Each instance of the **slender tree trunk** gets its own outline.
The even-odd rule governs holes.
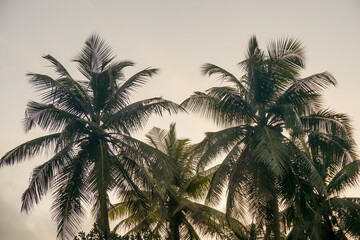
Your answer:
[[[100,225],[102,230],[104,234],[104,239],[107,240],[111,240],[110,229],[108,214],[107,198],[107,194],[105,193],[100,199],[100,220],[101,224]]]
[[[328,240],[336,240],[336,237],[334,232],[333,229],[331,222],[329,218],[325,218],[326,220],[326,233]]]
[[[98,156],[99,156],[95,164],[95,167],[98,174],[97,185],[98,194],[99,194],[98,198],[100,205],[99,220],[99,224],[102,231],[104,235],[104,240],[111,240],[110,229],[109,219],[108,214],[108,207],[107,182],[109,174],[107,170],[108,169],[103,147],[103,143],[100,139],[99,142],[99,151]]]
[[[171,216],[170,217],[170,221],[169,225],[170,231],[169,236],[169,240],[180,240],[180,233],[179,229],[181,218],[181,212],[178,212]],[[170,213],[173,212],[174,209],[176,205],[176,202],[174,201],[170,201]]]
[[[273,208],[274,220],[273,224],[274,240],[280,240],[280,219],[279,208],[277,199],[276,197],[273,201]]]
[[[178,221],[170,221],[170,225],[169,228],[170,226],[169,240],[180,240],[180,237],[179,226],[177,222]]]
[[[272,198],[270,202],[270,205],[273,216],[273,220],[272,227],[271,225],[274,235],[274,240],[280,240],[281,235],[280,234],[280,217],[278,201],[276,191],[276,180],[274,180],[273,183],[273,194]]]

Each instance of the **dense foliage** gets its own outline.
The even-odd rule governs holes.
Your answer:
[[[261,230],[261,235],[266,239],[280,239],[286,235],[285,229],[281,227],[281,209],[297,203],[301,194],[304,205],[313,207],[312,211],[317,211],[319,202],[327,201],[330,192],[326,192],[327,176],[335,176],[337,171],[344,172],[340,167],[344,167],[350,175],[344,175],[333,181],[337,185],[334,190],[338,193],[349,185],[355,184],[359,171],[350,128],[345,115],[335,113],[321,108],[321,91],[327,87],[336,84],[334,77],[327,72],[315,74],[305,78],[300,78],[300,70],[304,68],[304,55],[302,43],[289,37],[269,43],[265,51],[260,49],[256,38],[252,37],[249,42],[246,59],[237,64],[245,73],[239,78],[222,68],[212,64],[205,64],[202,69],[204,75],[218,75],[220,79],[231,85],[211,88],[204,92],[197,92],[181,104],[187,109],[198,113],[225,128],[217,132],[208,133],[202,144],[205,150],[199,164],[201,170],[224,151],[227,155],[214,174],[207,197],[207,203],[218,204],[225,188],[227,199],[226,212],[227,216],[237,218],[250,214]],[[290,221],[289,228],[293,228],[296,221],[303,221],[309,217],[301,212]],[[327,216],[322,216],[319,225],[327,224]],[[314,193],[322,199],[313,203]],[[356,225],[357,216],[350,221]],[[327,214],[332,214],[329,209]]]
[[[134,90],[146,83],[150,77],[157,73],[158,69],[146,68],[127,79],[124,74],[123,69],[134,65],[132,61],[116,61],[114,55],[108,46],[97,36],[93,35],[85,42],[85,46],[80,53],[74,60],[78,65],[79,71],[84,75],[85,80],[74,79],[63,66],[56,59],[49,55],[44,56],[52,65],[59,77],[55,78],[46,75],[34,73],[28,74],[30,82],[41,94],[41,102],[30,101],[27,106],[24,124],[25,130],[29,131],[35,127],[39,127],[51,134],[24,143],[5,154],[0,161],[0,166],[10,165],[23,161],[27,158],[31,158],[45,150],[52,151],[55,155],[44,163],[33,170],[28,188],[22,196],[22,211],[29,212],[49,190],[53,189],[54,202],[52,206],[53,217],[58,226],[58,238],[67,239],[73,235],[85,213],[84,204],[92,206],[92,211],[99,223],[99,227],[103,230],[105,239],[110,240],[110,231],[108,215],[109,205],[108,193],[113,190],[118,192],[128,188],[136,190],[137,186],[131,178],[140,173],[136,171],[136,163],[124,155],[142,149],[143,156],[151,156],[151,152],[147,152],[147,146],[130,136],[131,132],[141,129],[152,113],[160,115],[165,111],[172,113],[179,111],[178,104],[157,97],[132,103],[130,98]]]
[[[346,187],[358,185],[360,166],[348,116],[323,108],[321,101],[322,90],[337,84],[335,79],[328,71],[301,78],[301,71],[305,68],[303,44],[295,39],[285,38],[269,43],[266,49],[260,49],[256,36],[250,39],[245,59],[238,64],[243,74],[239,77],[214,64],[205,64],[202,69],[203,75],[216,76],[228,86],[213,87],[203,92],[196,92],[180,105],[158,97],[131,103],[131,95],[159,70],[151,68],[145,69],[126,79],[124,69],[135,64],[129,61],[117,61],[110,49],[98,36],[93,35],[85,42],[85,46],[74,60],[85,80],[74,79],[64,67],[50,54],[43,57],[53,65],[57,78],[35,73],[28,74],[30,82],[41,94],[40,102],[30,101],[27,106],[24,124],[26,132],[38,127],[50,134],[28,141],[9,151],[0,159],[0,167],[21,162],[44,152],[52,152],[52,157],[33,170],[28,187],[22,197],[22,211],[29,212],[49,191],[53,192],[54,202],[51,210],[58,227],[58,239],[72,239],[85,213],[86,206],[91,206],[96,223],[89,234],[79,233],[74,240],[88,240],[199,239],[203,236],[224,239],[320,239],[318,240],[360,238],[360,199],[341,197]],[[174,123],[168,131],[154,127],[147,135],[147,144],[130,136],[132,132],[140,130],[153,114],[176,113],[185,109],[197,113],[217,124],[222,130],[207,133],[203,141],[197,144],[191,144],[189,139],[177,139]],[[225,214],[213,207],[222,201],[224,192],[226,196]],[[120,202],[111,205],[109,198],[110,193],[117,197]],[[226,154],[220,165],[210,165],[224,153]],[[117,221],[116,229],[110,230],[109,219]],[[115,232],[120,229],[127,234],[122,237]]]
[[[131,191],[122,193],[123,201],[114,205],[110,212],[111,219],[123,218],[115,228],[124,227],[131,230],[127,233],[135,233],[142,229],[148,229],[151,233],[164,239],[178,240],[183,239],[201,239],[200,236],[207,236],[231,238],[235,237],[229,228],[226,219],[225,214],[220,211],[197,202],[202,200],[206,193],[213,174],[217,169],[217,167],[198,171],[198,165],[200,158],[199,150],[197,145],[190,144],[189,139],[178,139],[175,130],[175,124],[171,124],[169,131],[154,127],[147,135],[148,144],[159,150],[162,154],[163,161],[161,167],[152,165],[143,166],[154,186],[156,186],[156,192],[151,192],[143,191],[147,198],[151,200],[151,204],[146,207],[142,206],[135,194]],[[232,223],[236,224],[237,228],[243,229],[242,225],[234,219],[231,219]]]
[[[98,224],[95,223],[89,233],[87,235],[85,232],[81,232],[73,239],[76,240],[100,240],[104,239],[104,235],[102,230],[99,228]],[[152,238],[149,232],[145,231],[142,233],[131,234],[127,236],[121,236],[114,232],[111,232],[111,240],[142,240],[155,239],[153,238]]]

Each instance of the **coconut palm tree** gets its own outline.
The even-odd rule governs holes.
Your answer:
[[[302,118],[303,123],[309,129],[299,147],[304,151],[295,153],[298,158],[307,158],[313,161],[316,171],[323,181],[321,187],[313,188],[311,183],[311,179],[307,178],[309,171],[300,164],[303,161],[295,161],[294,164],[298,177],[299,183],[292,199],[289,199],[289,207],[282,212],[283,216],[288,228],[291,230],[288,235],[287,239],[346,239],[360,236],[360,198],[351,198],[341,197],[341,193],[348,187],[355,186],[358,182],[360,171],[360,162],[355,151],[355,145],[351,133],[351,129],[349,125],[347,116],[343,114],[339,114],[328,110],[325,110],[308,117]]]
[[[115,231],[120,226],[125,226],[129,229],[128,234],[144,231],[151,231],[153,235],[153,239],[167,239],[171,240],[188,239],[200,239],[201,235],[224,237],[227,239],[235,238],[235,234],[243,234],[245,229],[237,220],[231,219],[233,225],[237,227],[238,231],[234,234],[230,230],[226,220],[225,214],[217,210],[202,204],[198,203],[205,195],[212,176],[218,167],[210,168],[202,171],[196,172],[198,162],[199,158],[197,154],[196,145],[191,145],[189,139],[179,139],[176,137],[175,124],[171,124],[169,131],[157,128],[153,128],[147,135],[148,143],[153,147],[164,153],[163,167],[160,169],[156,166],[148,165],[144,166],[144,172],[146,172],[156,187],[156,193],[143,190],[144,195],[148,198],[151,203],[146,207],[143,206],[136,195],[132,191],[122,192],[122,201],[114,205],[110,212],[111,219],[121,219],[120,223],[115,227]]]
[[[85,42],[85,46],[80,53],[74,60],[78,65],[79,71],[85,76],[85,80],[78,80],[72,77],[66,69],[53,57],[45,54],[44,59],[49,60],[58,76],[57,78],[35,73],[28,74],[30,82],[42,95],[41,102],[30,101],[27,105],[26,114],[24,122],[25,131],[29,131],[36,126],[51,133],[26,142],[6,153],[0,160],[0,166],[11,165],[21,162],[28,158],[32,158],[45,150],[53,151],[54,156],[33,170],[28,187],[22,197],[22,211],[29,212],[49,190],[53,190],[54,201],[52,207],[52,214],[58,226],[58,238],[63,239],[69,239],[77,228],[81,218],[84,214],[84,204],[89,204],[93,206],[93,212],[105,236],[105,240],[110,240],[110,233],[108,215],[109,203],[108,193],[113,190],[132,189],[140,194],[135,183],[130,179],[138,173],[134,169],[130,172],[124,167],[129,165],[129,159],[122,156],[133,151],[141,151],[143,155],[150,154],[145,145],[130,136],[131,132],[141,129],[152,114],[160,115],[164,112],[175,113],[179,110],[179,106],[173,102],[157,97],[132,103],[130,98],[132,93],[139,87],[146,83],[159,70],[152,68],[147,68],[126,79],[122,70],[135,64],[130,61],[116,61],[115,56],[105,42],[95,35],[91,35]],[[142,183],[146,186],[146,180]],[[156,156],[151,159],[156,160]]]
[[[292,163],[294,149],[293,136],[304,131],[305,127],[301,120],[301,116],[307,116],[318,111],[320,104],[320,94],[323,89],[331,85],[335,85],[336,81],[332,75],[326,72],[315,74],[305,78],[300,78],[300,72],[304,67],[304,53],[302,43],[295,39],[284,38],[271,42],[265,50],[260,49],[256,37],[252,37],[249,42],[246,59],[237,65],[245,72],[239,78],[222,68],[212,64],[205,64],[202,68],[203,75],[217,75],[222,82],[227,82],[230,86],[213,87],[203,92],[196,92],[182,103],[185,108],[213,121],[224,129],[216,132],[208,133],[202,144],[205,150],[199,162],[199,172],[221,153],[226,152],[226,156],[215,173],[212,180],[207,198],[208,203],[216,204],[220,201],[223,190],[227,185],[227,203],[226,207],[227,215],[237,217],[245,215],[247,208],[256,220],[256,224],[264,226],[264,238],[281,239],[280,218],[280,209],[291,193],[283,192],[286,176],[293,172]],[[316,175],[312,162],[305,159],[301,159],[310,171],[311,176],[315,185],[322,182],[320,177]]]

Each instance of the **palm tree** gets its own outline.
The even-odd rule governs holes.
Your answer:
[[[360,173],[360,162],[355,151],[355,145],[351,133],[351,129],[349,125],[347,116],[343,114],[339,114],[328,110],[324,110],[310,116],[301,119],[308,130],[303,141],[299,147],[304,151],[295,153],[298,158],[306,158],[313,162],[317,174],[322,178],[322,184],[314,190],[312,187],[311,180],[303,176],[308,176],[308,170],[301,165],[294,161],[294,167],[297,173],[299,182],[296,192],[291,200],[289,199],[291,203],[282,213],[287,226],[291,230],[288,235],[288,239],[346,239],[360,236],[360,198],[352,198],[340,197],[340,195],[347,187],[357,185]]]
[[[37,126],[51,134],[24,143],[6,153],[0,160],[0,166],[11,165],[33,157],[44,150],[54,151],[54,156],[44,163],[33,170],[28,188],[22,196],[22,211],[29,212],[50,189],[54,190],[54,201],[52,207],[52,214],[58,226],[58,237],[62,239],[69,239],[77,228],[81,218],[84,214],[84,204],[92,204],[93,212],[105,236],[105,240],[110,240],[110,233],[108,215],[109,201],[108,193],[113,190],[120,190],[126,187],[136,190],[137,186],[131,180],[136,171],[128,172],[124,166],[129,165],[129,159],[121,156],[132,151],[142,151],[142,154],[152,154],[146,150],[146,145],[131,137],[130,132],[141,129],[152,113],[161,115],[164,111],[175,113],[180,109],[177,104],[158,97],[131,103],[130,98],[133,92],[159,71],[153,68],[147,68],[126,79],[123,72],[124,68],[135,65],[130,61],[116,61],[115,56],[105,42],[95,35],[91,35],[87,40],[83,49],[74,61],[78,64],[79,71],[85,76],[85,80],[76,80],[68,72],[56,59],[49,55],[44,56],[52,65],[59,77],[55,78],[45,75],[33,73],[28,74],[30,82],[40,92],[42,97],[41,102],[30,101],[27,106],[24,124],[26,132]]]
[[[297,40],[289,38],[285,38],[269,43],[266,50],[259,49],[256,37],[252,37],[249,42],[246,59],[237,65],[246,72],[239,78],[222,68],[212,64],[205,64],[202,68],[203,75],[218,75],[221,80],[232,86],[214,87],[202,92],[196,92],[181,104],[187,109],[198,113],[214,122],[225,129],[216,132],[208,133],[202,144],[205,150],[203,155],[199,162],[199,172],[222,152],[228,152],[226,156],[213,177],[207,199],[207,203],[216,204],[220,201],[223,190],[227,183],[227,201],[226,209],[227,215],[237,217],[245,215],[247,207],[256,220],[256,224],[264,226],[264,238],[280,239],[281,235],[280,222],[280,207],[284,204],[290,193],[283,192],[286,177],[292,172],[293,136],[300,132],[304,131],[304,125],[301,121],[301,117],[311,114],[317,111],[320,105],[320,93],[324,88],[337,83],[332,75],[326,72],[315,74],[305,78],[299,78],[300,70],[304,68],[304,53],[302,43]],[[322,181],[316,174],[311,162],[302,159],[311,172],[315,184]]]
[[[235,237],[227,225],[225,214],[217,210],[202,204],[198,203],[205,195],[212,176],[218,167],[214,167],[204,171],[196,172],[198,162],[199,158],[196,149],[196,145],[191,145],[189,139],[177,139],[175,129],[175,124],[171,124],[169,131],[157,128],[153,128],[147,135],[149,144],[163,153],[164,160],[161,168],[158,166],[146,165],[143,172],[147,172],[148,176],[156,187],[156,191],[149,192],[144,189],[143,193],[149,200],[150,204],[146,207],[143,206],[136,195],[132,191],[122,192],[122,201],[114,205],[110,212],[111,219],[122,219],[119,224],[115,227],[115,231],[120,226],[125,226],[130,229],[127,234],[151,230],[154,239],[167,239],[171,240],[188,239],[200,239],[200,235],[217,236],[228,238]],[[233,225],[239,229],[244,230],[243,226],[235,219],[231,219]]]

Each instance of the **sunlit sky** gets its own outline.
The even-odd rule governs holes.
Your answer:
[[[339,112],[348,113],[355,129],[355,140],[360,144],[360,57],[360,0],[330,1],[313,1],[309,0],[297,1],[227,1],[189,1],[155,1],[37,0],[0,0],[0,113],[0,152],[1,156],[14,147],[44,133],[36,131],[27,134],[23,131],[22,122],[27,101],[39,99],[35,91],[28,83],[25,74],[29,72],[52,74],[49,64],[40,57],[45,54],[51,54],[67,67],[74,76],[81,78],[71,60],[79,52],[88,36],[93,33],[97,33],[111,46],[120,60],[128,59],[137,63],[135,67],[126,71],[127,76],[150,66],[160,68],[162,72],[134,96],[134,100],[156,96],[162,96],[167,99],[180,103],[194,91],[201,91],[220,84],[213,78],[201,77],[200,66],[207,62],[217,64],[240,76],[241,72],[236,68],[236,64],[243,59],[248,39],[255,34],[263,48],[271,40],[285,36],[291,36],[302,40],[306,47],[307,67],[302,76],[325,71],[331,72],[339,82],[338,87],[329,89],[325,93],[324,105]],[[41,156],[15,166],[0,168],[0,240],[41,240],[56,239],[56,226],[50,215],[51,193],[28,215],[20,213],[20,201],[22,193],[26,189],[31,170],[50,156]],[[153,117],[143,131],[134,135],[141,139],[154,125],[166,129],[171,122],[177,122],[178,136],[191,138],[194,142],[201,141],[205,132],[217,129],[213,124],[194,115],[181,114],[177,116]],[[93,221],[90,216],[84,222],[82,229],[89,231]],[[360,188],[353,188],[346,193],[347,196],[360,196]]]

